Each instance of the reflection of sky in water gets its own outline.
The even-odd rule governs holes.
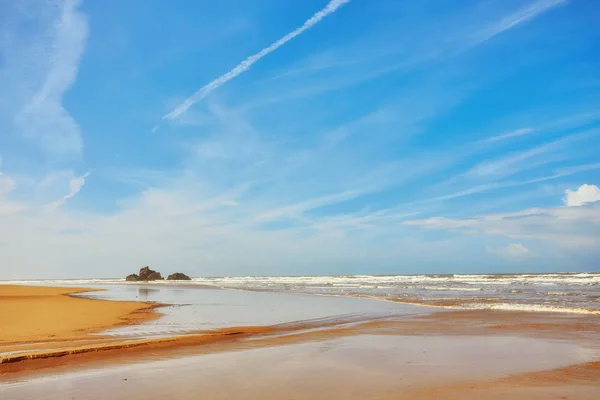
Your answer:
[[[82,370],[32,380],[22,383],[0,385],[0,398],[15,400],[45,399],[56,400],[68,398],[93,400],[165,399],[195,400],[201,398],[215,399],[292,398],[320,399],[347,398],[338,394],[349,386],[354,398],[390,398],[389,391],[434,383],[438,385],[467,379],[486,380],[529,371],[549,369],[590,361],[599,355],[597,351],[584,349],[573,343],[514,337],[448,336],[421,336],[361,335],[309,343],[213,354],[194,355],[171,359],[109,367],[104,369]]]
[[[85,297],[100,298],[114,300],[130,300],[155,302],[173,305],[158,309],[165,316],[141,325],[122,327],[107,332],[111,334],[128,336],[145,335],[166,335],[194,330],[213,329],[232,326],[245,326],[268,325],[323,318],[364,315],[366,317],[395,316],[425,314],[433,310],[414,306],[363,299],[339,297],[328,297],[293,294],[271,293],[231,290],[187,288],[163,286],[127,285],[109,285],[101,287],[108,291],[85,293]]]

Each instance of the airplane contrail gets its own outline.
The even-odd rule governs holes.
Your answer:
[[[193,105],[204,98],[210,93],[224,84],[247,70],[255,63],[265,56],[274,51],[289,41],[298,36],[322,20],[322,19],[338,10],[342,6],[351,0],[331,0],[324,8],[317,12],[309,19],[304,22],[302,26],[287,34],[269,46],[254,54],[246,58],[230,71],[212,81],[201,88],[172,111],[161,118],[171,120],[175,119],[184,113]]]

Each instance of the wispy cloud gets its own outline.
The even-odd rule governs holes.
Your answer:
[[[569,155],[563,151],[567,146],[579,141],[597,137],[600,133],[600,129],[591,129],[573,134],[564,136],[556,140],[522,151],[511,154],[492,160],[486,160],[479,163],[465,173],[466,177],[487,177],[485,176],[504,177],[529,169],[554,162],[558,159],[566,158]],[[551,153],[557,153],[560,149],[561,153],[553,157],[547,154]],[[539,156],[545,156],[540,159]]]
[[[600,203],[595,203],[585,207],[568,207],[528,209],[511,213],[491,214],[477,217],[457,218],[434,217],[425,219],[406,221],[405,225],[420,227],[426,229],[433,229],[453,231],[465,234],[478,234],[515,239],[525,239],[549,241],[561,246],[596,246],[600,244]]]
[[[597,258],[600,233],[600,202],[590,204],[595,194],[579,187],[584,182],[593,183],[600,165],[592,138],[599,121],[593,92],[573,91],[556,101],[544,81],[574,75],[570,62],[585,62],[584,51],[592,41],[577,41],[582,31],[596,32],[591,28],[569,32],[569,39],[551,48],[559,67],[531,77],[529,72],[547,61],[545,48],[562,34],[546,24],[573,14],[557,8],[566,1],[519,0],[461,4],[451,8],[407,7],[402,1],[377,3],[321,0],[310,14],[298,16],[282,33],[267,29],[259,36],[270,35],[266,42],[244,37],[253,48],[220,72],[187,89],[187,94],[164,104],[159,94],[178,82],[162,81],[158,88],[148,74],[135,81],[130,104],[137,104],[141,115],[124,108],[117,83],[122,69],[137,71],[149,56],[146,40],[137,34],[148,27],[123,24],[123,37],[133,52],[100,76],[93,67],[80,77],[82,86],[73,86],[88,25],[76,2],[56,0],[43,17],[13,26],[24,26],[25,41],[17,30],[6,37],[15,44],[4,49],[5,38],[0,39],[0,118],[6,104],[16,109],[2,123],[8,126],[20,112],[23,134],[73,152],[82,146],[80,130],[64,105],[65,92],[74,104],[90,96],[105,99],[115,95],[116,103],[100,101],[85,119],[99,124],[90,134],[86,159],[71,163],[37,157],[33,168],[26,164],[29,154],[7,147],[5,176],[0,174],[0,243],[3,263],[15,266],[1,277],[87,276],[99,264],[107,275],[120,276],[133,265],[148,262],[205,275],[283,274],[347,272],[350,264],[367,273],[418,272],[439,261],[440,270],[458,255],[464,268],[481,268],[482,249],[504,257],[489,261],[499,264],[535,254],[531,261],[540,269],[558,268],[554,255],[572,251],[571,245],[587,245],[584,252]],[[207,21],[226,26],[237,10],[191,16],[187,9],[167,13],[185,23],[149,49],[160,53],[176,39],[184,43],[154,72],[182,76],[199,60],[217,56],[218,42],[209,49],[195,49],[196,27]],[[144,110],[155,114],[156,130],[168,128],[174,135],[143,135],[135,129],[148,123]],[[114,29],[92,14],[94,36],[101,37]],[[259,3],[249,13],[264,21],[273,16]],[[551,241],[554,254],[550,257],[534,240]],[[93,48],[93,62],[105,63],[103,48]],[[86,165],[93,165],[93,178],[73,173]],[[580,110],[588,113],[557,122],[552,119]],[[299,52],[287,52],[298,42],[286,43],[304,33]],[[479,113],[477,104],[498,103],[490,112]],[[533,90],[545,95],[519,100],[520,93]],[[97,184],[102,196],[86,196]],[[152,110],[163,103],[161,121]],[[26,70],[18,74],[2,74],[7,64],[12,71]],[[339,30],[321,30],[331,21]],[[255,72],[264,79],[244,80]],[[485,52],[468,52],[476,45]],[[495,48],[496,38],[507,42]],[[233,84],[236,90],[220,92]]]
[[[319,58],[314,58],[301,65],[287,69],[266,79],[269,80],[276,80],[284,78],[295,77],[302,75],[324,71],[336,68],[354,65],[361,62],[363,60],[355,59],[333,59],[329,57],[322,56]]]
[[[12,191],[15,187],[15,183],[13,179],[8,176],[4,175],[1,171],[0,173],[0,197],[1,197]]]
[[[324,18],[338,10],[342,6],[351,0],[331,0],[326,7],[316,13],[303,24],[302,26],[287,34],[269,46],[250,56],[245,59],[230,71],[207,84],[201,88],[172,111],[164,116],[163,119],[173,120],[188,110],[191,106],[204,98],[213,91],[247,70],[255,63],[261,59],[320,22]]]
[[[594,170],[600,169],[600,163],[592,163],[555,170],[553,174],[541,176],[537,178],[521,180],[515,180],[500,182],[494,182],[482,184],[470,187],[450,193],[438,196],[427,198],[411,203],[412,204],[421,204],[444,201],[483,193],[494,190],[518,187],[547,182],[562,178],[579,173]]]
[[[0,172],[0,215],[5,215],[10,214],[21,211],[25,208],[22,204],[12,201],[11,201],[6,198],[9,194],[15,190],[16,186],[14,179]],[[0,165],[2,160],[0,158]]]
[[[495,136],[485,139],[484,139],[480,142],[487,143],[488,143],[500,141],[513,138],[522,136],[527,135],[533,132],[535,130],[531,128],[521,128],[501,135]]]
[[[43,74],[41,86],[37,90],[29,99],[16,116],[17,121],[22,130],[23,134],[36,140],[48,151],[62,153],[79,153],[83,146],[79,126],[62,104],[62,98],[75,82],[88,34],[88,25],[86,17],[78,10],[79,0],[67,0],[61,3],[59,14],[52,21],[46,21],[48,25],[43,33],[34,39],[37,43],[25,50],[19,50],[18,54],[27,59],[22,61],[34,64],[27,68],[39,68],[38,73]],[[25,76],[28,81],[28,85],[33,85],[37,77]],[[34,9],[32,13],[38,12],[44,16],[44,10]]]
[[[285,216],[286,218],[294,217],[303,212],[333,204],[353,199],[369,192],[369,189],[357,189],[355,190],[349,190],[338,193],[335,193],[304,201],[296,204],[288,205],[262,213],[254,217],[254,220],[258,222],[265,222],[281,218]]]
[[[534,254],[527,247],[520,243],[511,243],[506,246],[498,248],[488,248],[488,252],[507,258],[516,260],[530,257]]]
[[[488,27],[477,36],[474,45],[479,45],[509,30],[534,19],[540,15],[554,8],[567,3],[567,0],[538,0],[533,2]]]
[[[69,181],[69,187],[70,191],[68,193],[58,200],[46,205],[46,211],[53,211],[57,209],[63,205],[66,201],[72,198],[80,192],[85,183],[87,178],[91,174],[88,172],[82,176],[74,178]]]
[[[466,173],[468,176],[479,177],[485,177],[490,176],[501,177],[509,175],[530,167],[524,163],[529,163],[531,159],[537,156],[544,155],[558,147],[562,140],[531,148],[531,149],[515,153],[489,161],[484,161],[479,163]],[[553,160],[545,157],[540,163],[550,162]],[[534,166],[539,165],[534,162]]]
[[[409,218],[413,218],[421,212],[417,211],[410,211],[400,212],[396,210],[387,209],[370,212],[360,212],[352,214],[346,214],[322,218],[316,221],[307,227],[310,229],[319,230],[330,230],[335,229],[344,230],[375,229],[380,229],[387,226],[397,227],[398,223]]]

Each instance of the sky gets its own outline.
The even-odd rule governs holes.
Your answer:
[[[597,271],[600,267],[600,3],[595,0],[295,0],[215,1],[109,0],[0,0],[0,279],[122,277],[147,264],[164,273],[179,271],[196,276]]]

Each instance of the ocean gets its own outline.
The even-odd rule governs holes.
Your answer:
[[[183,283],[187,285],[207,285],[220,288],[252,291],[292,293],[326,296],[356,297],[411,304],[457,309],[483,309],[590,314],[600,314],[600,272],[582,273],[514,274],[452,274],[410,275],[361,275],[329,276],[199,277]],[[52,285],[110,285],[119,284],[140,286],[137,282],[127,282],[123,279],[69,279],[67,280],[42,280],[0,281],[1,284]],[[181,285],[183,282],[167,281],[154,281],[142,285]]]

